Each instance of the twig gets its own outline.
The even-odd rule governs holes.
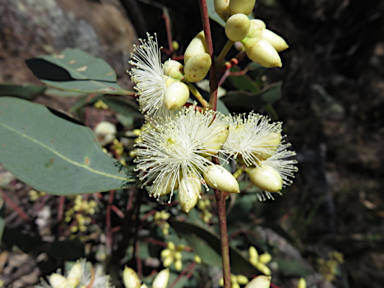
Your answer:
[[[11,198],[9,198],[7,194],[0,189],[0,191],[5,202],[11,206],[25,221],[29,221],[29,217],[13,202]]]

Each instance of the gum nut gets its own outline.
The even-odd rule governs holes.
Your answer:
[[[207,168],[207,169],[204,174],[204,178],[207,184],[212,187],[228,193],[238,193],[240,192],[239,185],[237,181],[230,172],[223,167],[219,165],[212,165]]]
[[[180,186],[178,190],[178,195],[179,203],[183,210],[188,214],[197,203],[198,202],[201,191],[201,183],[197,176],[193,175],[189,175],[191,176],[184,177],[181,179]]]
[[[189,82],[198,82],[204,79],[208,72],[211,66],[211,57],[206,53],[200,53],[190,58],[186,65],[184,70],[185,72],[185,76]]]
[[[208,52],[208,47],[207,49],[206,42],[204,32],[205,31],[201,31],[194,37],[188,46],[185,52],[184,57],[184,66],[186,65],[189,60],[189,59],[198,54],[204,53]]]
[[[222,19],[225,21],[228,19],[229,15],[229,4],[230,0],[214,0],[214,7],[216,12],[220,17]]]
[[[160,185],[153,184],[152,188],[149,193],[150,197],[158,197],[163,196],[169,194],[173,191],[177,189],[179,184],[178,183],[175,179],[177,178],[175,177],[169,176],[169,174],[165,174],[162,179],[166,179],[165,182],[158,184]]]
[[[170,273],[168,268],[159,272],[155,278],[152,284],[152,288],[166,288],[168,284],[169,278]]]
[[[274,48],[277,52],[280,52],[285,50],[289,47],[285,40],[280,36],[270,30],[266,29],[263,29],[261,36],[261,38],[269,42]]]
[[[170,59],[164,63],[163,70],[165,75],[179,80],[183,78],[184,76],[184,67],[180,62]]]
[[[255,153],[255,155],[260,161],[265,160],[272,156],[280,145],[282,137],[280,133],[271,133],[269,134],[264,136],[263,139],[259,139],[259,145],[261,149],[262,147],[264,151]]]
[[[268,288],[270,287],[271,277],[269,276],[260,275],[250,281],[245,287],[246,288]]]
[[[141,282],[138,276],[135,271],[131,268],[126,266],[123,273],[123,281],[126,288],[138,288],[141,286]]]
[[[262,166],[253,168],[246,168],[245,170],[248,175],[249,175],[250,179],[254,185],[261,189],[272,193],[277,192],[278,192],[282,189],[283,181],[282,177],[280,175],[277,170],[269,166],[263,165]]]
[[[221,148],[227,139],[229,134],[229,124],[224,124],[222,125],[218,125],[212,132],[212,136],[208,141],[203,143],[202,146],[208,150],[210,151],[205,152],[205,156],[210,156],[217,154],[218,150],[221,149]]]
[[[80,262],[78,262],[74,264],[70,270],[67,277],[68,283],[70,286],[77,287],[80,282],[83,275],[83,270],[82,266]]]
[[[187,101],[189,97],[189,90],[188,86],[184,83],[180,82],[172,82],[166,89],[164,97],[164,101],[165,107],[169,110],[174,111],[180,109]]]
[[[68,286],[68,282],[66,278],[60,274],[56,273],[54,273],[49,276],[49,282],[52,287],[53,288],[67,288]]]
[[[263,39],[258,39],[257,41],[253,41],[257,38],[246,38],[241,42],[244,44],[248,58],[257,63],[267,68],[282,67],[281,59],[277,52],[269,42]]]
[[[248,17],[244,14],[235,14],[231,16],[230,16],[226,23],[225,27],[225,31],[226,35],[230,40],[235,42],[243,40],[247,35],[249,31],[250,27],[250,21]]]
[[[242,13],[247,15],[251,13],[252,12],[255,5],[256,0],[230,0],[229,7],[230,12],[231,14]]]

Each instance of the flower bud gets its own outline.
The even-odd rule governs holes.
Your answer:
[[[259,257],[258,253],[255,247],[254,246],[250,246],[249,249],[249,256],[250,260],[254,260],[252,261],[256,262],[258,261],[258,257]]]
[[[164,63],[163,69],[164,73],[164,74],[178,80],[182,79],[184,76],[184,67],[180,62],[170,59]]]
[[[211,134],[215,135],[206,142],[204,142],[201,146],[206,148],[207,149],[212,150],[205,153],[205,157],[207,154],[211,156],[217,154],[217,152],[223,145],[227,139],[229,134],[229,124],[225,124],[221,125],[218,125]]]
[[[277,67],[282,67],[281,59],[277,52],[269,42],[263,39],[251,38],[246,38],[241,41],[244,45],[248,58],[257,63],[263,66],[268,68]]]
[[[230,12],[231,14],[242,13],[247,15],[251,13],[252,12],[255,5],[256,0],[230,0],[229,7]]]
[[[52,287],[53,288],[67,288],[68,286],[68,282],[66,278],[62,275],[57,273],[54,273],[49,276],[49,282]]]
[[[72,267],[67,276],[68,284],[72,287],[77,287],[80,282],[84,272],[82,266],[80,262],[76,262]]]
[[[231,16],[230,16],[226,23],[225,28],[225,32],[227,37],[232,41],[237,42],[235,41],[240,41],[242,40],[247,36],[250,29],[250,21],[248,17],[244,14],[235,14]]]
[[[169,274],[169,269],[165,269],[161,271],[160,271],[155,278],[152,284],[152,288],[166,288],[168,284],[169,278],[170,272]]]
[[[229,11],[229,4],[230,0],[214,0],[214,7],[216,12],[219,16],[219,17],[225,21],[227,21],[230,12]]]
[[[263,165],[259,166],[261,167],[250,168],[246,168],[245,170],[248,175],[249,175],[250,179],[254,185],[261,189],[272,193],[274,192],[278,192],[282,189],[283,181],[282,177],[281,176],[276,169],[273,168],[269,166]]]
[[[204,33],[204,31],[202,31],[196,35],[192,40],[188,46],[185,52],[184,57],[184,65],[186,65],[189,60],[189,59],[198,54],[204,53],[208,52],[208,49],[206,45],[206,41]]]
[[[243,285],[247,284],[249,281],[247,277],[243,275],[237,275],[237,283]]]
[[[178,188],[178,182],[173,180],[175,180],[175,178],[171,175],[169,178],[169,174],[165,174],[163,178],[167,182],[163,183],[159,183],[159,185],[155,186],[155,182],[153,185],[153,189],[149,192],[149,196],[152,197],[158,197],[166,195],[170,193]]]
[[[268,288],[270,287],[271,277],[269,276],[260,275],[250,281],[245,287],[246,288]]]
[[[166,88],[164,98],[164,104],[167,109],[173,111],[180,109],[187,101],[189,97],[189,90],[188,86],[184,83],[180,82],[173,82]]]
[[[271,275],[271,271],[268,266],[267,266],[264,264],[260,262],[257,262],[256,265],[254,265],[260,272],[267,276],[270,276]]]
[[[265,264],[271,261],[272,257],[271,254],[270,254],[266,252],[262,254],[259,257],[259,261],[264,264]]]
[[[208,72],[211,66],[212,62],[211,63],[211,58],[208,53],[201,53],[195,55],[189,59],[185,66],[184,73],[185,71],[185,76],[189,82],[198,82],[204,79]]]
[[[180,260],[176,260],[174,265],[176,270],[177,271],[181,271],[182,269],[182,261]]]
[[[305,288],[307,287],[306,282],[306,280],[302,277],[301,277],[298,282],[297,288]]]
[[[204,174],[204,178],[207,184],[212,187],[228,193],[238,193],[240,192],[239,185],[237,181],[230,172],[223,167],[219,165],[210,165],[206,170]]]
[[[148,288],[148,286],[144,283],[139,287],[142,288]]]
[[[196,176],[192,174],[190,175],[182,178],[180,182],[180,186],[178,190],[178,193],[179,203],[183,210],[187,213],[196,205],[200,195],[201,191],[201,183],[197,176]]]
[[[169,267],[173,262],[174,258],[172,256],[168,256],[164,258],[163,262],[163,266],[165,267]]]
[[[251,26],[258,27],[264,29],[266,29],[266,25],[265,22],[259,19],[252,19],[251,21],[250,19],[251,25]]]
[[[94,132],[96,135],[99,141],[101,146],[104,146],[111,143],[115,138],[116,130],[116,126],[113,124],[109,122],[105,121],[100,121],[97,125],[94,130]]]
[[[141,285],[141,281],[135,271],[131,268],[126,266],[123,273],[123,281],[126,288],[139,288]]]
[[[260,161],[265,160],[272,156],[274,154],[281,142],[282,137],[280,133],[271,133],[258,140],[260,143],[260,148],[263,148],[263,151],[254,153],[255,155]]]
[[[263,29],[261,34],[261,38],[268,41],[274,48],[277,52],[279,52],[283,51],[289,47],[285,40],[280,36],[270,30],[266,29]]]

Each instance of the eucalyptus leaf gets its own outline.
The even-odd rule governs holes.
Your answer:
[[[12,96],[31,100],[32,99],[39,95],[43,94],[46,89],[46,87],[41,85],[29,84],[20,85],[9,83],[0,83],[0,96]]]
[[[45,106],[10,97],[1,97],[0,102],[0,151],[0,161],[13,175],[40,191],[58,195],[69,195],[99,192],[128,187],[134,184],[136,177],[130,174],[126,168],[118,161],[105,154],[92,131],[88,128],[63,119],[54,115]]]

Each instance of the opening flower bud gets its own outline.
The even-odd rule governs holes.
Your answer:
[[[168,268],[159,272],[155,278],[152,284],[152,287],[155,288],[166,288],[168,284],[169,278],[170,273]]]
[[[179,80],[183,78],[184,76],[184,67],[180,62],[170,59],[164,63],[163,70],[165,75]]]
[[[250,281],[245,287],[246,288],[268,288],[270,287],[271,277],[269,276],[260,275]]]
[[[279,52],[283,51],[289,47],[285,40],[280,36],[270,30],[264,28],[261,34],[261,38],[268,41],[274,48],[277,52]]]
[[[141,281],[136,273],[133,269],[129,267],[125,267],[123,274],[123,281],[126,288],[139,288],[141,285]]]
[[[204,143],[201,145],[212,151],[206,152],[204,156],[212,156],[216,154],[217,154],[217,152],[223,145],[227,139],[229,134],[229,124],[224,124],[222,125],[218,125],[212,133],[214,136]]]
[[[281,59],[277,52],[271,44],[267,41],[263,39],[251,38],[246,38],[241,41],[245,47],[246,53],[249,59],[263,66],[268,68],[277,67],[282,67]]]
[[[187,101],[189,97],[189,90],[188,86],[184,83],[180,82],[172,82],[166,89],[164,97],[164,104],[167,109],[172,111],[180,109]]]
[[[249,31],[250,27],[250,21],[248,17],[244,14],[235,14],[231,16],[230,16],[226,23],[225,28],[225,32],[227,37],[232,41],[240,41],[244,39],[247,35]]]
[[[184,71],[185,72],[185,76],[189,82],[198,82],[204,79],[208,72],[211,66],[212,62],[211,63],[211,58],[208,53],[200,53],[190,58],[188,62],[186,63]]]
[[[228,193],[238,193],[240,192],[239,185],[237,181],[230,172],[223,167],[219,165],[212,165],[207,168],[207,169],[204,174],[204,178],[207,184],[212,187]]]
[[[67,288],[68,286],[68,282],[66,278],[62,275],[57,273],[54,273],[49,276],[49,282],[52,287],[53,288]]]
[[[230,12],[231,14],[242,13],[247,15],[251,13],[252,12],[255,5],[256,0],[230,0],[229,7]]]
[[[204,32],[205,31],[202,31],[196,35],[192,40],[188,46],[185,52],[184,57],[184,65],[188,64],[189,59],[198,54],[204,53],[208,52],[208,47],[207,49],[206,42]]]
[[[153,183],[152,188],[149,193],[150,197],[158,197],[166,195],[177,189],[179,184],[176,180],[177,177],[175,175],[171,175],[168,173],[163,174],[163,179],[167,179],[161,183],[160,182],[157,186],[157,183]]]
[[[248,175],[249,175],[250,179],[254,185],[261,189],[272,193],[275,192],[279,192],[282,188],[283,184],[283,180],[281,176],[276,169],[273,168],[269,166],[263,165],[259,166],[261,167],[251,168],[246,168],[245,170]]]
[[[81,278],[83,275],[83,270],[82,266],[80,262],[78,262],[74,264],[69,272],[67,277],[68,283],[71,287],[77,287],[81,280]]]
[[[181,180],[178,192],[179,203],[183,210],[187,213],[196,205],[198,200],[199,200],[199,196],[201,192],[201,183],[197,176],[193,175],[189,175],[191,176],[183,177]]]
[[[216,13],[220,16],[219,17],[225,21],[227,21],[228,18],[230,13],[229,10],[229,4],[230,0],[214,0],[214,5]]]
[[[282,137],[280,133],[270,133],[265,136],[261,139],[258,140],[260,148],[263,148],[263,151],[253,153],[255,157],[261,161],[265,160],[272,156],[280,145]]]

